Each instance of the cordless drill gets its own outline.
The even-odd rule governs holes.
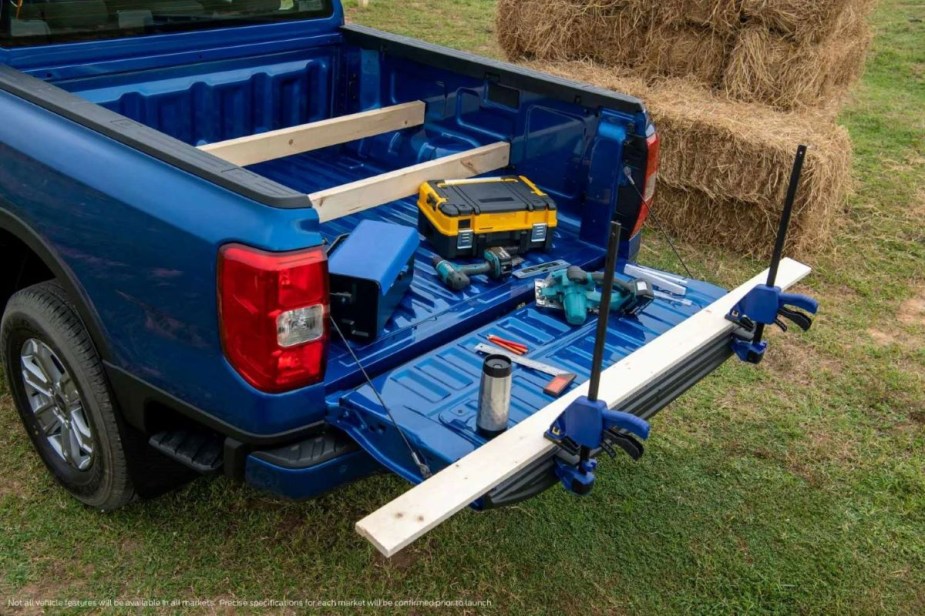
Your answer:
[[[471,265],[461,266],[444,259],[436,254],[433,259],[433,265],[441,281],[451,289],[458,292],[470,287],[472,276],[487,274],[492,280],[502,280],[511,275],[513,268],[513,257],[508,251],[500,247],[494,247],[486,250],[483,254],[484,262]]]

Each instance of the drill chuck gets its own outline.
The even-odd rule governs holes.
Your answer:
[[[470,277],[451,262],[435,255],[433,259],[433,265],[440,280],[451,289],[454,291],[462,291],[469,287],[471,283]]]

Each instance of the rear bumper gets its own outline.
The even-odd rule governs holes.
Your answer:
[[[294,500],[310,499],[341,486],[384,470],[378,463],[350,439],[337,431],[330,430],[325,433],[285,447],[253,452],[246,458],[244,475],[245,481],[252,486]]]

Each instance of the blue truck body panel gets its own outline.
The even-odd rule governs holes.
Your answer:
[[[636,211],[625,202],[625,164],[642,180],[646,162],[638,154],[652,128],[641,102],[397,37],[386,38],[362,28],[344,28],[341,3],[333,1],[333,14],[327,18],[171,34],[0,50],[0,62],[72,93],[73,118],[43,102],[41,87],[32,99],[0,86],[0,229],[28,229],[71,281],[89,315],[116,394],[131,424],[143,430],[157,423],[161,406],[169,407],[254,450],[264,442],[288,442],[325,425],[343,431],[364,448],[307,469],[283,468],[253,454],[246,458],[243,476],[252,484],[297,498],[311,496],[383,466],[413,482],[422,479],[401,439],[343,343],[331,340],[324,383],[281,394],[265,394],[246,383],[224,357],[216,289],[218,253],[223,244],[237,243],[276,253],[314,247],[350,232],[362,219],[416,226],[416,199],[409,198],[321,225],[316,211],[295,199],[282,205],[233,187],[242,170],[227,167],[216,172],[226,183],[160,154],[159,147],[202,157],[191,147],[412,101],[426,102],[425,125],[252,166],[248,170],[302,195],[504,140],[511,144],[511,172],[532,178],[559,203],[559,222],[552,251],[525,255],[527,266],[558,258],[589,269],[602,266],[608,221],[622,215],[635,222]],[[593,323],[570,329],[559,316],[541,313],[532,304],[533,280],[474,278],[471,288],[455,294],[440,283],[431,264],[433,251],[425,242],[417,249],[414,284],[377,340],[353,347],[404,431],[436,471],[483,444],[473,427],[481,358],[470,349],[490,332],[529,343],[531,355],[588,377]],[[724,291],[706,283],[690,282],[689,307],[657,301],[637,319],[612,320],[605,362],[611,365],[711,303]],[[515,423],[552,401],[541,392],[545,377],[520,369],[515,372],[511,421]],[[118,134],[146,127],[167,136],[145,150]],[[81,100],[111,111],[104,128],[81,119]],[[632,260],[641,241],[639,234],[623,243],[621,255]]]

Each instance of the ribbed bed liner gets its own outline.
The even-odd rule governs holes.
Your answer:
[[[378,340],[369,344],[351,342],[369,372],[377,373],[487,324],[533,299],[533,280],[510,279],[502,283],[480,276],[474,278],[472,286],[463,292],[452,292],[440,282],[432,265],[433,252],[427,243],[423,243],[416,256],[415,279],[411,289]],[[375,175],[386,170],[351,157],[343,151],[321,151],[273,161],[250,167],[257,173],[300,191],[310,193]],[[561,214],[553,249],[549,252],[527,253],[525,266],[560,259],[585,267],[595,267],[603,261],[604,249],[578,240],[578,222]],[[328,243],[350,232],[360,220],[369,219],[417,227],[417,208],[415,199],[409,198],[324,224],[321,230]],[[326,381],[330,392],[358,384],[362,378],[357,365],[338,340],[331,347]]]

